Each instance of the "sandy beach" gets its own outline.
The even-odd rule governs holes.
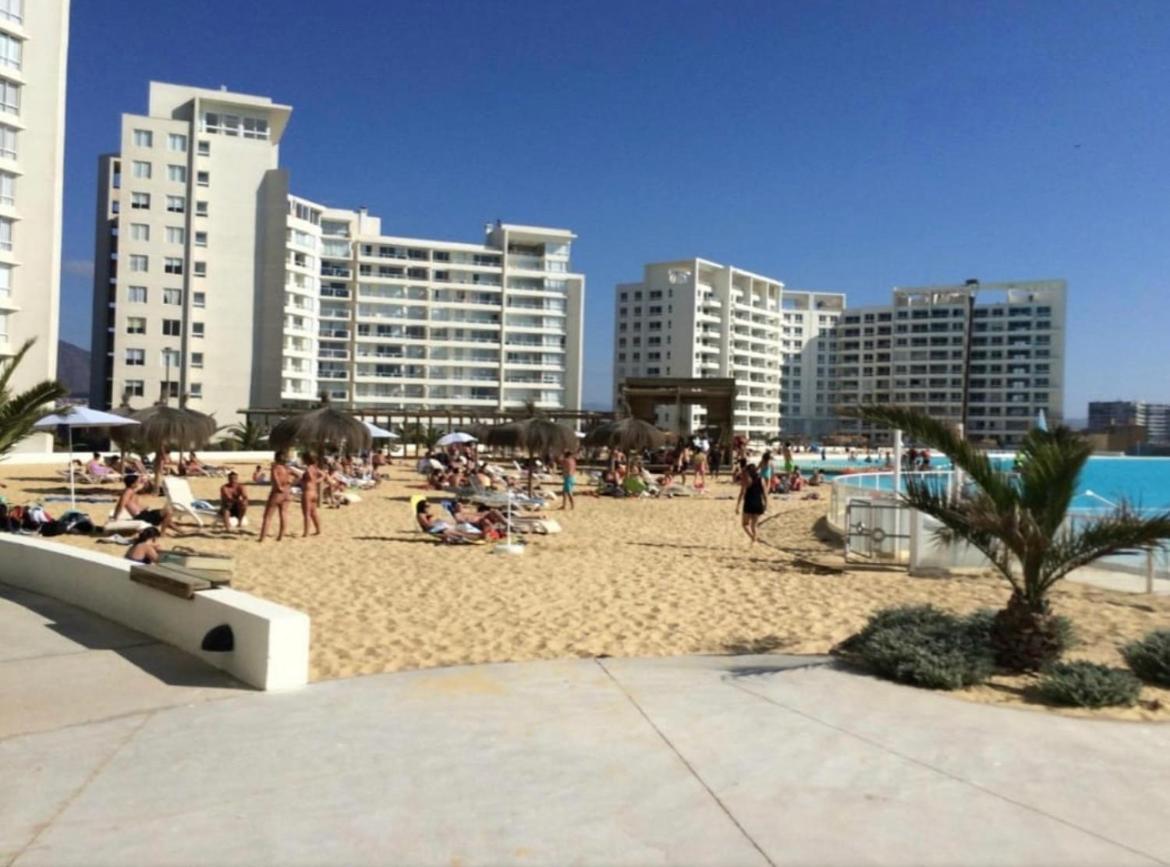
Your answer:
[[[292,506],[292,534],[282,542],[256,540],[266,488],[251,486],[250,535],[227,535],[187,524],[167,543],[236,557],[234,587],[307,612],[312,620],[311,677],[318,680],[430,666],[582,656],[628,656],[775,651],[820,654],[859,628],[874,610],[899,603],[929,603],[959,612],[1004,605],[1007,584],[995,577],[913,578],[900,571],[828,571],[804,560],[841,564],[840,550],[823,527],[828,491],[816,500],[773,498],[761,544],[751,547],[734,512],[735,488],[723,480],[702,496],[667,500],[595,498],[581,489],[575,512],[552,512],[565,532],[534,537],[522,557],[492,555],[489,546],[448,546],[431,543],[415,527],[408,498],[423,491],[422,479],[397,463],[386,481],[350,507],[322,510],[323,537],[302,539],[299,506]],[[1073,619],[1082,642],[1068,657],[1120,665],[1119,645],[1170,622],[1170,599],[1119,593],[1063,582],[1053,596],[1057,611]],[[68,492],[48,467],[0,466],[9,502],[21,503]],[[974,700],[1023,705],[1026,678],[1000,678],[990,684],[958,694]],[[1097,713],[1119,718],[1170,719],[1170,691],[1145,688],[1141,706]],[[120,556],[124,549],[85,537],[65,536],[57,540]],[[219,480],[192,479],[195,496],[215,500]],[[113,503],[78,504],[102,524]],[[79,493],[114,497],[116,486],[84,486]],[[60,514],[69,504],[57,502],[46,506]],[[247,479],[252,465],[238,468]]]

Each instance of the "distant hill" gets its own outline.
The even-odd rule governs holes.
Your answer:
[[[70,400],[76,402],[88,402],[90,382],[91,352],[61,339],[58,343],[57,378],[70,389]]]

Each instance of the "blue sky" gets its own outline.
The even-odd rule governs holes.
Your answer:
[[[613,286],[639,277],[643,262],[697,255],[775,276],[791,287],[848,292],[850,304],[883,303],[893,286],[1057,276],[1070,281],[1066,415],[1083,417],[1088,399],[1119,397],[1170,401],[1166,363],[1170,278],[1170,2],[818,2],[385,2],[381,0],[161,3],[74,0],[69,73],[62,336],[88,346],[96,157],[116,145],[120,113],[144,111],[150,78],[264,94],[295,108],[280,154],[297,193],[338,206],[368,206],[392,233],[475,241],[489,219],[562,226],[578,232],[573,266],[587,275],[585,399],[605,404],[610,391]]]

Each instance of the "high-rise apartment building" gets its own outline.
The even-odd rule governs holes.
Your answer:
[[[1009,446],[1017,443],[1043,413],[1054,425],[1063,419],[1065,307],[1066,285],[1061,279],[990,284],[973,281],[960,285],[894,289],[893,305],[846,310],[838,326],[831,392],[835,406],[847,408],[867,403],[888,403],[920,409],[934,417],[964,424],[968,438]],[[890,432],[849,418],[840,421],[839,430],[870,435],[873,443],[889,443]]]
[[[1091,432],[1106,432],[1115,427],[1139,427],[1144,429],[1146,441],[1150,443],[1163,444],[1170,443],[1170,404],[1161,404],[1138,401],[1095,401],[1088,404],[1088,425]]]
[[[791,291],[785,289],[782,296],[780,404],[780,428],[785,435],[817,437],[834,429],[836,422],[829,386],[836,343],[837,325],[845,309],[845,295],[838,293]]]
[[[645,265],[642,282],[617,285],[615,304],[616,333],[614,367],[616,401],[620,396],[621,383],[628,377],[694,377],[735,378],[738,391],[735,415],[736,431],[760,438],[777,435],[780,406],[780,371],[782,359],[782,282],[744,270],[698,258]],[[702,427],[706,420],[702,407],[683,407],[681,425],[684,431]],[[673,407],[660,407],[657,422],[670,430],[680,426]]]
[[[37,341],[14,376],[13,387],[19,389],[56,375],[59,305],[66,71],[69,12],[69,0],[0,0],[0,354],[10,356],[30,337]],[[45,448],[47,437],[36,436],[22,442],[21,449]]]
[[[163,390],[226,422],[247,406],[292,407],[315,403],[322,392],[357,409],[517,408],[529,402],[546,409],[579,408],[584,277],[570,268],[571,231],[498,223],[487,226],[483,243],[445,242],[382,234],[381,220],[365,211],[330,208],[291,194],[289,172],[278,167],[278,145],[292,110],[265,97],[152,83],[148,115],[124,115],[121,151],[101,160],[94,318],[94,401],[115,405],[125,393],[136,406],[152,402]]]

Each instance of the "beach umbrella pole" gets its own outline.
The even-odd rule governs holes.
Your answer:
[[[75,482],[75,467],[73,459],[72,425],[67,425],[67,431],[69,455],[70,478],[71,508],[76,511]]]

